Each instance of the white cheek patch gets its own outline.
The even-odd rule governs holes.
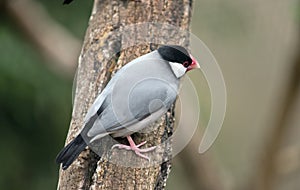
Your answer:
[[[173,72],[176,76],[178,78],[182,77],[186,72],[187,68],[185,68],[182,64],[174,62],[169,62],[169,63],[171,67]]]

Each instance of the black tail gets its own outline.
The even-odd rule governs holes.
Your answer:
[[[62,169],[64,170],[68,168],[72,163],[79,155],[85,148],[87,146],[81,135],[79,134],[75,139],[70,142],[67,146],[63,148],[57,156],[56,159],[56,163],[58,164],[62,163]]]

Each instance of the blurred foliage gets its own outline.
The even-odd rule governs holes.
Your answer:
[[[0,111],[0,124],[1,128],[0,139],[0,150],[1,154],[0,159],[1,166],[0,179],[0,189],[8,189],[12,190],[19,189],[44,190],[56,188],[58,171],[58,167],[54,161],[57,153],[62,148],[68,128],[71,112],[71,104],[72,80],[56,74],[49,70],[44,62],[50,62],[39,55],[39,53],[29,42],[20,30],[6,14],[1,11],[0,20]],[[83,39],[92,5],[92,1],[79,1],[68,6],[63,6],[61,1],[48,1],[41,1],[51,16],[67,28],[78,38]]]

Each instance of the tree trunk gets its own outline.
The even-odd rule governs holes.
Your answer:
[[[82,129],[83,120],[88,109],[114,73],[124,65],[133,59],[151,51],[150,42],[157,44],[178,44],[188,47],[188,35],[191,13],[192,0],[143,0],[139,1],[95,0],[92,14],[90,20],[79,61],[76,84],[76,89],[71,123],[66,143],[70,142]],[[153,153],[154,159],[150,162],[136,157],[131,151],[111,150],[111,138],[104,140],[101,148],[104,153],[99,160],[99,156],[88,148],[80,154],[77,160],[65,171],[60,170],[58,189],[65,190],[76,189],[164,189],[171,165],[170,161],[171,157],[171,145],[170,136],[172,135],[174,122],[174,107],[158,121],[154,124],[151,132],[134,134],[133,139],[137,143],[147,140],[146,146],[160,145]],[[149,24],[152,23],[162,23],[160,24]],[[141,24],[133,25],[137,23],[143,23]],[[121,140],[123,143],[127,141]]]

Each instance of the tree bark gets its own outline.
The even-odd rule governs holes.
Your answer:
[[[190,21],[192,4],[191,0],[145,0],[139,1],[95,0],[93,10],[80,56],[79,61],[76,84],[76,88],[72,118],[66,143],[70,142],[82,129],[83,121],[85,114],[97,96],[105,86],[113,74],[125,64],[137,57],[138,57],[151,51],[149,39],[156,44],[177,44],[188,47],[188,33]],[[77,189],[164,189],[171,165],[171,141],[167,140],[172,136],[174,121],[174,106],[163,117],[152,125],[152,131],[147,133],[137,133],[133,135],[133,139],[137,143],[147,140],[145,147],[161,144],[162,145],[153,152],[154,160],[150,162],[138,158],[130,151],[110,150],[111,138],[103,141],[102,146],[104,154],[100,157],[88,148],[80,154],[77,160],[65,171],[60,170],[58,189],[64,190]],[[137,23],[147,23],[162,23],[159,28],[150,24],[142,25]],[[126,160],[127,165],[117,163],[122,159]],[[124,140],[120,139],[124,144]]]

